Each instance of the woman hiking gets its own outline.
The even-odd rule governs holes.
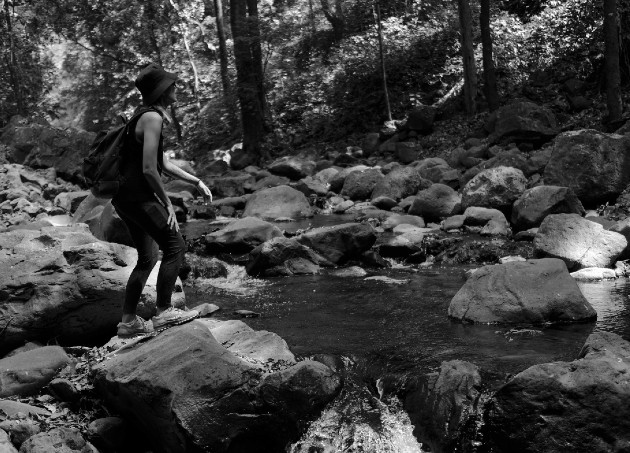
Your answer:
[[[170,162],[163,152],[162,125],[172,121],[165,108],[177,101],[176,88],[177,75],[166,71],[156,64],[150,64],[139,73],[135,83],[142,96],[144,105],[129,127],[130,134],[121,166],[124,181],[112,202],[118,214],[128,228],[138,254],[138,261],[129,278],[126,288],[122,319],[117,328],[118,337],[130,337],[190,321],[199,315],[198,311],[174,308],[171,304],[171,297],[184,257],[186,245],[180,233],[174,209],[167,195],[161,179],[163,173],[195,185],[204,198],[212,200],[212,195],[208,187],[198,178],[186,172]],[[158,248],[162,250],[163,255],[157,279],[156,315],[152,319],[152,325],[136,314],[137,305],[149,275],[158,260]]]

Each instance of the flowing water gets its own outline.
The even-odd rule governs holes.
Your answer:
[[[200,280],[185,288],[190,306],[209,301],[223,308],[216,316],[223,319],[234,319],[234,310],[243,309],[261,313],[260,317],[245,320],[252,328],[272,331],[284,338],[296,355],[306,357],[324,353],[344,358],[351,366],[354,378],[348,380],[343,392],[311,426],[303,439],[290,447],[290,452],[422,452],[413,435],[409,421],[396,398],[382,395],[378,384],[388,379],[395,380],[436,370],[443,361],[458,359],[469,361],[481,367],[490,385],[497,385],[508,377],[538,363],[575,360],[590,332],[599,330],[610,331],[630,339],[630,283],[628,279],[591,283],[579,283],[580,289],[598,312],[598,322],[566,326],[532,327],[517,328],[502,326],[464,325],[449,320],[446,315],[449,302],[465,281],[465,267],[443,267],[413,268],[399,265],[389,269],[367,270],[369,275],[362,277],[338,277],[330,270],[324,270],[322,275],[263,279],[249,278],[241,266],[231,266],[228,278]],[[308,224],[285,224],[282,228],[304,229]]]

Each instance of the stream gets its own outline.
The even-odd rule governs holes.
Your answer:
[[[301,440],[287,449],[291,452],[423,452],[412,433],[412,427],[399,401],[382,390],[383,381],[395,381],[437,370],[443,361],[458,359],[475,363],[483,371],[484,385],[494,389],[509,377],[535,364],[556,361],[571,361],[576,358],[589,334],[596,330],[609,331],[630,339],[630,279],[578,284],[580,289],[599,314],[596,323],[549,327],[465,325],[449,320],[446,315],[450,300],[464,283],[466,267],[410,267],[394,263],[390,269],[364,269],[369,273],[362,277],[337,277],[332,270],[324,269],[321,275],[259,279],[249,278],[241,266],[230,266],[228,278],[198,279],[186,288],[188,305],[193,307],[206,301],[222,307],[214,316],[220,319],[235,319],[234,311],[242,309],[260,313],[261,317],[244,319],[254,329],[272,331],[284,338],[296,356],[311,357],[317,353],[341,357],[350,372],[342,393],[315,421]],[[308,222],[316,225],[344,222],[336,216],[321,216],[326,218]],[[279,224],[282,229],[294,231],[309,226],[303,223]],[[188,236],[202,234],[201,225],[187,225]]]

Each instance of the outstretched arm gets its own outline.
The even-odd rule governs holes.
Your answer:
[[[212,201],[212,194],[210,190],[204,183],[201,179],[194,176],[190,174],[171,162],[169,160],[165,155],[163,158],[163,169],[165,173],[171,176],[190,183],[195,185],[197,189],[204,197],[204,198],[208,198],[211,203]]]

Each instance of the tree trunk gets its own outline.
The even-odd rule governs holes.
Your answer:
[[[392,121],[392,117],[389,96],[388,91],[386,69],[384,53],[383,39],[382,34],[382,28],[380,8],[380,5],[378,1],[375,4],[376,14],[378,29],[379,50],[381,63],[381,68],[383,83],[384,97],[386,108],[387,117],[388,121]]]
[[[247,0],[248,12],[248,33],[251,39],[250,44],[251,51],[254,63],[254,68],[257,85],[257,93],[262,110],[263,116],[263,126],[265,133],[270,130],[268,117],[269,111],[267,106],[266,93],[264,82],[264,70],[259,23],[257,4],[257,0]]]
[[[493,58],[493,53],[490,23],[490,0],[481,0],[480,22],[483,56],[484,80],[484,92],[490,112],[496,110],[499,106],[499,99],[497,87],[495,68]]]
[[[232,130],[236,129],[238,121],[236,114],[237,109],[233,94],[233,90],[229,74],[229,59],[226,41],[226,35],[225,31],[222,0],[214,0],[214,7],[216,16],[217,34],[219,47],[220,74],[223,93],[224,105],[228,113],[228,121]]]
[[[472,34],[472,14],[468,0],[458,0],[460,26],[461,30],[460,37],[462,52],[464,75],[464,101],[466,112],[470,115],[476,114],[476,104],[475,100],[477,92],[477,81]]]
[[[231,25],[234,44],[234,55],[237,74],[237,96],[240,104],[243,135],[243,145],[241,151],[232,153],[231,165],[234,169],[241,169],[252,164],[258,164],[261,156],[261,143],[264,132],[264,117],[263,104],[261,103],[260,84],[255,54],[252,50],[253,45],[260,46],[260,41],[252,38],[249,33],[247,0],[230,0],[231,12]]]
[[[343,38],[345,29],[345,22],[343,12],[342,4],[340,0],[335,0],[335,12],[332,11],[328,0],[320,0],[320,2],[324,15],[331,25],[333,30],[333,40],[338,43]]]
[[[622,104],[620,88],[619,41],[618,16],[616,0],[604,0],[604,25],[605,47],[606,90],[608,113],[607,123],[612,126],[620,122],[622,115]]]
[[[6,59],[7,64],[16,102],[17,113],[21,115],[26,115],[26,110],[23,97],[21,82],[21,73],[16,55],[13,33],[11,17],[8,0],[4,0],[4,9],[9,41],[9,55]]]

